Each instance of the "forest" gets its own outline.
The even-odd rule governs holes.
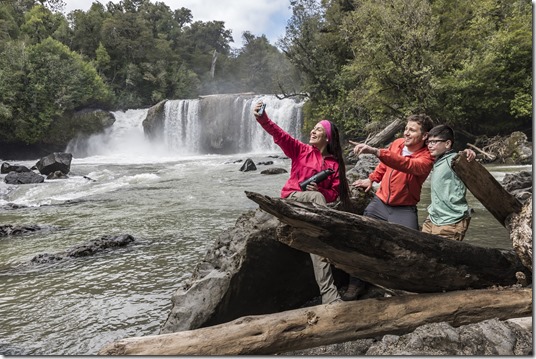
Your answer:
[[[306,99],[304,131],[321,118],[328,118],[336,122],[347,137],[358,137],[384,126],[395,118],[404,117],[412,113],[427,113],[438,123],[446,123],[475,135],[498,135],[518,130],[532,136],[532,3],[527,0],[289,0],[292,12],[283,37],[274,45],[263,35],[258,37],[247,31],[241,34],[242,47],[231,47],[231,33],[221,21],[196,21],[188,8],[172,9],[162,2],[145,0],[127,0],[104,4],[95,1],[88,11],[75,10],[65,15],[63,0],[9,0],[0,3],[0,144],[38,145],[57,135],[58,128],[73,137],[77,132],[98,130],[76,120],[71,114],[89,109],[115,110],[148,107],[166,99],[187,99],[209,94],[251,92]],[[70,122],[69,126],[57,127],[58,122]]]

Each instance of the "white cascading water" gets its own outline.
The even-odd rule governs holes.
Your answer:
[[[199,111],[199,100],[168,100],[165,104],[164,140],[167,149],[175,153],[185,153],[194,154],[198,153],[199,149],[197,138],[199,137],[200,128],[198,119]]]
[[[172,157],[189,155],[261,152],[271,152],[279,150],[272,139],[255,120],[252,111],[255,104],[261,100],[267,104],[266,110],[270,118],[295,138],[301,138],[302,114],[301,110],[303,103],[288,99],[279,100],[273,95],[252,96],[230,95],[212,95],[201,99],[179,100],[168,100],[164,106],[165,117],[162,140],[152,142],[145,136],[142,124],[147,115],[147,109],[142,109],[113,112],[116,120],[113,126],[105,131],[105,133],[71,141],[66,150],[76,157],[102,156],[118,158],[131,157]]]

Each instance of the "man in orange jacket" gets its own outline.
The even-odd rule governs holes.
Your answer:
[[[355,145],[353,152],[357,155],[363,153],[372,154],[379,158],[380,163],[367,178],[355,181],[352,185],[369,191],[372,187],[373,182],[380,182],[380,186],[372,200],[364,211],[364,215],[393,223],[400,224],[412,229],[419,230],[417,211],[417,204],[420,200],[421,189],[433,166],[434,160],[425,143],[429,132],[434,125],[428,115],[420,114],[408,116],[404,133],[404,137],[396,140],[386,149],[380,149],[361,143],[349,142]],[[354,300],[364,289],[365,283],[356,278],[351,278],[349,287],[342,297],[345,300]]]

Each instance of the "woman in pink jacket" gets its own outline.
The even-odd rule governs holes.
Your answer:
[[[254,106],[254,115],[264,130],[272,136],[275,142],[291,160],[291,170],[289,178],[283,187],[281,193],[281,198],[287,198],[302,202],[311,202],[323,205],[340,199],[344,208],[350,208],[349,190],[338,129],[334,124],[327,120],[319,121],[310,133],[309,144],[304,143],[294,138],[268,118],[266,111],[259,112],[262,106],[262,101]],[[341,301],[338,291],[334,283],[330,265],[324,258],[317,255],[311,254],[315,277],[319,287],[322,299],[322,303],[326,304]],[[318,183],[312,182],[302,191],[299,184],[319,172],[330,169],[334,172],[324,180]]]

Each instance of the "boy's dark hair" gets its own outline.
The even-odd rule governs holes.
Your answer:
[[[430,131],[434,125],[433,126],[433,122],[429,116],[425,114],[415,114],[408,117],[407,116],[407,121],[410,121],[418,123],[421,127],[422,132],[426,133]]]
[[[450,126],[446,125],[440,125],[433,127],[429,132],[428,138],[429,137],[438,137],[443,140],[450,140],[454,145],[454,132],[452,128]]]

